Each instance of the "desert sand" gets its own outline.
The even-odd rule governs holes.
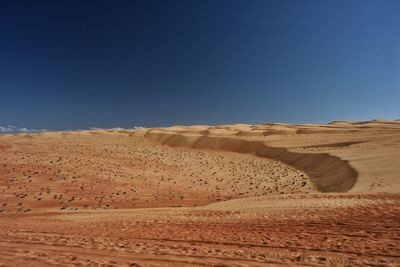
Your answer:
[[[309,124],[272,124],[250,125],[245,124],[210,126],[204,125],[132,130],[99,130],[0,135],[0,266],[275,266],[284,264],[306,266],[400,266],[400,121],[373,120],[364,122],[337,121],[325,125]]]

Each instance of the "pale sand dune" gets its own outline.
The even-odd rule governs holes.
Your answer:
[[[244,124],[211,126],[203,125],[134,130],[98,130],[28,134],[0,135],[0,266],[65,266],[78,265],[101,266],[272,266],[276,265],[349,266],[400,266],[400,220],[400,121],[375,120],[366,122],[337,121],[326,125],[306,124],[297,125],[277,124],[248,125]]]
[[[147,138],[174,147],[186,147],[212,149],[254,154],[259,156],[278,160],[302,170],[308,174],[319,191],[344,192],[350,190],[354,192],[368,192],[372,191],[387,192],[400,192],[400,180],[397,176],[400,172],[400,121],[373,120],[366,122],[334,122],[327,125],[286,125],[280,124],[258,125],[245,125],[215,126],[209,127],[207,135],[190,127],[185,127],[147,130],[143,135]],[[217,135],[213,132],[218,130]]]

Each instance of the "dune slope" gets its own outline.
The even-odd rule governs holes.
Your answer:
[[[355,184],[357,177],[357,173],[347,162],[327,153],[309,154],[289,151],[284,148],[267,146],[263,141],[255,141],[235,138],[230,136],[226,136],[195,135],[191,134],[189,135],[152,130],[150,130],[145,135],[146,138],[174,147],[188,147],[200,149],[209,149],[252,154],[261,157],[277,160],[292,166],[305,172],[311,179],[318,190],[322,192],[345,192],[351,189]]]

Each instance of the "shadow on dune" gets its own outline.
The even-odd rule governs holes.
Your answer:
[[[196,134],[182,134],[174,132],[167,132],[153,129],[147,131],[144,135],[145,138],[166,145],[173,147],[188,147],[198,149],[208,149],[232,152],[251,154],[280,161],[303,171],[308,175],[319,192],[347,192],[353,187],[357,179],[357,171],[351,167],[348,162],[330,154],[326,153],[301,153],[289,151],[285,148],[271,147],[260,141],[251,141],[228,136],[215,136]]]

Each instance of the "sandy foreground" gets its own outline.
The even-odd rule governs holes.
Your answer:
[[[286,124],[199,126],[178,126],[130,131],[110,131],[106,130],[5,135],[0,135],[0,266],[275,266],[284,264],[306,266],[400,266],[400,121],[375,120],[366,122],[335,122],[325,125],[290,125]]]

